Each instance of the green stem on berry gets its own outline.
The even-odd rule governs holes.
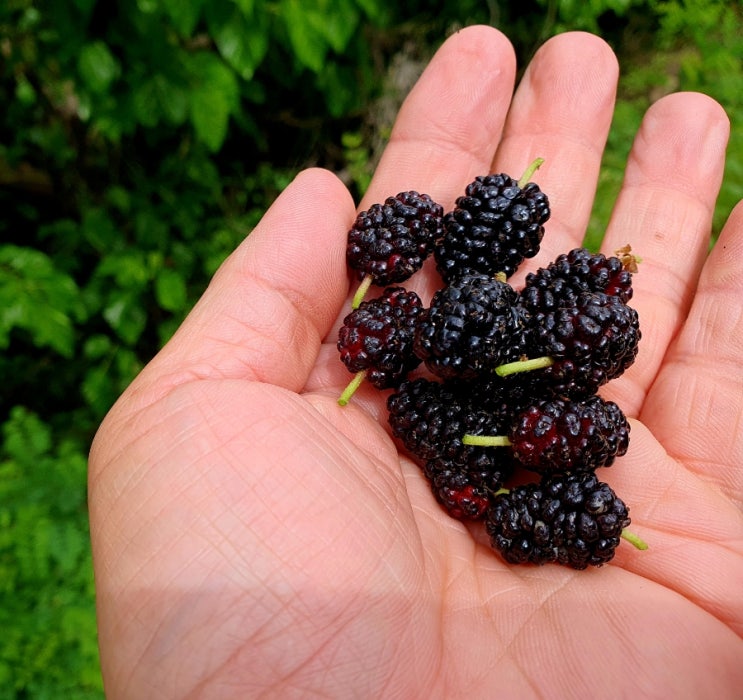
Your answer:
[[[472,446],[489,447],[506,447],[512,444],[507,436],[499,435],[481,435],[465,434],[462,439],[463,444]]]
[[[523,189],[528,183],[533,175],[536,171],[544,162],[544,158],[536,158],[526,169],[521,177],[518,182],[518,187]]]
[[[637,535],[626,529],[623,529],[620,536],[634,546],[639,550],[644,550],[648,549],[648,544]]]
[[[356,373],[351,381],[343,391],[337,401],[340,406],[346,406],[353,395],[365,379],[366,374],[366,370],[363,370]]]
[[[505,377],[512,374],[540,369],[548,367],[554,363],[553,358],[546,356],[506,363],[495,368],[495,373],[502,377]]]
[[[357,309],[363,300],[373,281],[373,277],[370,275],[365,275],[360,284],[353,298],[352,303],[352,309]]]

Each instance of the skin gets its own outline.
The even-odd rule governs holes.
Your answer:
[[[734,698],[743,686],[743,363],[743,202],[736,207],[708,255],[713,208],[722,176],[729,125],[722,107],[704,95],[679,92],[652,105],[638,132],[604,245],[607,254],[629,242],[642,260],[632,300],[644,332],[638,362],[601,392],[632,417],[630,451],[601,475],[631,507],[632,529],[650,545],[642,552],[623,541],[610,565],[577,572],[559,565],[509,567],[490,548],[481,526],[453,521],[437,506],[420,471],[388,435],[383,393],[363,386],[344,409],[335,400],[351,377],[339,361],[334,339],[356,284],[345,268],[345,238],[357,208],[341,182],[326,170],[301,171],[220,270],[183,325],[116,403],[95,438],[90,457],[90,510],[104,682],[110,698],[594,698]],[[514,93],[515,58],[508,40],[491,27],[469,27],[447,39],[405,102],[361,209],[407,188],[427,192],[448,210],[467,182],[489,171],[519,175],[536,155],[546,159],[535,180],[550,195],[553,212],[540,254],[511,279],[517,287],[527,272],[580,244],[586,227],[615,100],[617,61],[602,39],[583,33],[565,33],[543,44]],[[440,281],[429,265],[407,284],[428,298]]]

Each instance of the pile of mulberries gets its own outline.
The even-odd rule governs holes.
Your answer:
[[[405,191],[358,215],[348,235],[347,262],[361,280],[350,312],[345,318],[336,342],[342,362],[355,375],[338,400],[345,406],[363,381],[381,390],[392,389],[386,401],[392,434],[418,463],[438,503],[455,519],[483,521],[493,548],[509,563],[559,563],[579,570],[611,561],[622,536],[639,548],[647,546],[628,530],[630,509],[597,474],[628,451],[630,426],[620,406],[599,396],[598,389],[619,376],[635,361],[641,336],[637,311],[630,305],[636,260],[628,246],[609,256],[576,247],[526,277],[520,290],[508,282],[523,260],[537,255],[550,213],[549,197],[530,179],[542,161],[537,158],[518,181],[503,173],[476,177],[449,213],[424,193]],[[400,285],[420,268],[431,254],[443,283],[427,303]],[[365,299],[372,285],[386,287],[377,298]]]

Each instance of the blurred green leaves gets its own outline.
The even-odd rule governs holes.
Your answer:
[[[106,92],[114,81],[120,76],[121,66],[104,42],[96,41],[84,45],[81,49],[78,59],[78,71],[84,84],[91,92],[99,94]]]
[[[230,70],[218,57],[211,53],[199,52],[191,57],[189,67],[193,76],[193,86],[190,93],[190,118],[197,137],[205,144],[210,151],[215,152],[221,148],[227,134],[230,114],[237,111],[239,105],[238,92],[238,83],[234,71]]]
[[[281,0],[280,13],[284,20],[293,52],[301,64],[318,74],[323,68],[328,53],[331,49],[337,53],[342,53],[356,32],[361,14],[358,5],[352,0],[316,0],[309,2],[298,0]]]
[[[68,438],[56,443],[52,429],[35,414],[21,407],[15,407],[2,427],[2,442],[0,446],[0,629],[0,698],[102,697],[101,679],[98,671],[95,620],[92,610],[92,577],[85,508],[85,483],[86,461],[84,447]]]
[[[175,28],[182,37],[187,38],[192,35],[199,21],[203,7],[207,4],[206,0],[192,0],[185,2],[182,0],[162,0],[161,4],[167,16],[173,24]]]
[[[268,15],[255,6],[261,4],[242,0],[236,3],[212,2],[206,4],[206,20],[209,31],[221,56],[242,80],[250,80],[266,55],[270,40]]]
[[[70,276],[56,269],[53,261],[45,254],[32,248],[4,244],[0,249],[0,349],[8,349],[11,333],[15,329],[26,331],[35,347],[48,347],[65,357],[71,357],[74,349],[74,327],[77,322],[84,320],[86,312],[79,288]]]

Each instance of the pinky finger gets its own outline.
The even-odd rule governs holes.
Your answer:
[[[743,506],[743,363],[740,355],[743,344],[743,200],[730,216],[702,271],[696,296],[681,332],[669,349],[662,369],[647,398],[640,416],[673,457],[683,460],[704,479],[714,482],[735,502]]]

